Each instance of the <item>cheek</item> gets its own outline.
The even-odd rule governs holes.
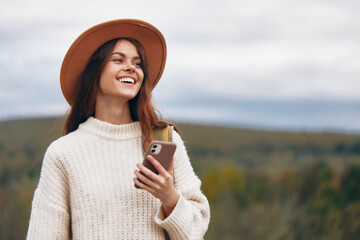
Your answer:
[[[107,72],[103,72],[100,76],[99,83],[99,91],[100,89],[103,93],[105,90],[105,92],[110,89],[114,88],[114,84],[112,80],[108,74],[105,73]]]
[[[143,82],[144,78],[144,74],[142,70],[139,70],[137,74],[139,79],[141,79],[141,82]]]
[[[108,83],[112,82],[112,81],[114,77],[114,72],[117,70],[113,68],[110,64],[106,64],[100,76],[100,81],[103,81],[104,83],[108,82]]]

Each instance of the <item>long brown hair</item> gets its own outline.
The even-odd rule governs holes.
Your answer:
[[[155,113],[155,109],[152,102],[152,87],[148,79],[148,64],[146,60],[145,51],[139,42],[130,38],[118,38],[109,41],[98,48],[96,52],[92,56],[88,64],[82,74],[79,83],[75,92],[76,93],[67,116],[66,122],[63,131],[63,136],[77,129],[79,125],[87,120],[91,116],[95,115],[96,98],[99,85],[100,76],[107,60],[110,56],[117,42],[122,39],[130,41],[136,48],[140,56],[142,64],[142,69],[144,73],[144,79],[137,95],[129,101],[130,114],[133,121],[139,121],[141,124],[141,128],[144,139],[143,146],[146,146],[151,140],[152,129],[156,127],[159,128],[163,128],[171,124],[165,121],[164,121]],[[175,125],[175,130],[179,131],[177,127]]]

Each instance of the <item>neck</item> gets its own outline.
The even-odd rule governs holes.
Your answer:
[[[125,124],[133,122],[130,112],[129,105],[128,101],[122,101],[117,99],[108,101],[110,100],[104,101],[102,98],[98,98],[96,103],[95,112],[95,118],[96,118],[102,121],[117,125],[121,124]]]

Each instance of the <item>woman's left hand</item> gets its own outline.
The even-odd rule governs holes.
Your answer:
[[[164,209],[167,216],[169,216],[172,211],[176,205],[180,196],[176,190],[173,183],[173,178],[172,174],[173,170],[173,166],[169,171],[171,172],[166,171],[160,163],[152,156],[148,154],[147,158],[153,166],[157,169],[159,173],[158,175],[153,172],[147,168],[141,163],[138,163],[137,166],[140,170],[135,170],[134,172],[137,178],[132,179],[136,185],[152,194],[155,197],[161,200]],[[139,179],[142,181],[140,183]]]

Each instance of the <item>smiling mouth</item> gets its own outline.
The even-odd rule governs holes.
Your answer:
[[[118,80],[121,82],[126,83],[135,84],[135,80],[131,78],[119,78]]]

